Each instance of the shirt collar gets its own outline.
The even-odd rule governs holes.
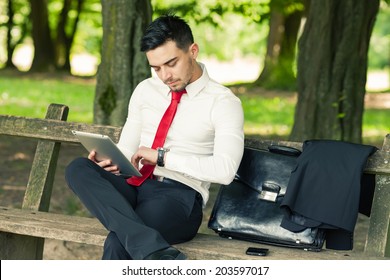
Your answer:
[[[194,97],[202,91],[207,84],[209,82],[210,78],[206,69],[205,65],[201,63],[198,63],[200,66],[202,70],[202,74],[200,78],[186,86],[187,93],[190,98]]]

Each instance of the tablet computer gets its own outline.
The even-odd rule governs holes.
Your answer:
[[[79,140],[84,147],[90,152],[95,149],[96,153],[96,159],[100,161],[102,160],[109,159],[111,160],[113,164],[118,166],[120,170],[120,174],[127,177],[134,176],[143,176],[131,163],[127,158],[120,150],[110,137],[106,135],[85,132],[77,131],[71,131]]]

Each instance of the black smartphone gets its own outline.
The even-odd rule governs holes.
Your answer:
[[[264,248],[259,248],[253,247],[249,247],[246,252],[247,255],[264,256],[266,256],[269,250],[270,249]]]

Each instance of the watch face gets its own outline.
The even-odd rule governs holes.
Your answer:
[[[158,166],[163,167],[164,165],[164,156],[165,150],[162,148],[158,148],[157,151],[158,151],[157,164]]]

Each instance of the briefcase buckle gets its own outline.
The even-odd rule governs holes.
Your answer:
[[[274,183],[268,182],[264,182],[262,186],[262,189],[259,195],[258,196],[259,199],[267,201],[276,202],[278,196],[281,188],[280,186]]]

